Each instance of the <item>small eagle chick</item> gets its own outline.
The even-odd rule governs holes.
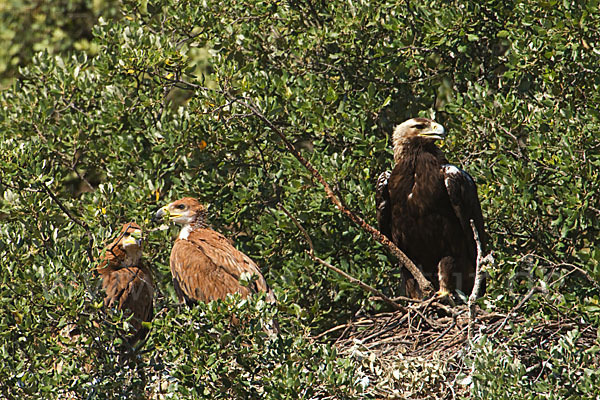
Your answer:
[[[102,279],[102,286],[105,293],[104,303],[106,307],[113,307],[133,314],[131,322],[136,332],[129,342],[132,344],[146,336],[148,330],[142,326],[142,322],[148,322],[152,320],[153,314],[153,302],[154,284],[152,276],[149,270],[142,260],[141,229],[134,221],[124,224],[114,241],[103,250],[103,257],[97,271]]]

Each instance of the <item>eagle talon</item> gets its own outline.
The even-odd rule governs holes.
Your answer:
[[[453,307],[456,305],[452,293],[447,289],[440,289],[440,290],[436,292],[436,296],[435,299],[441,303],[444,303],[449,305]]]

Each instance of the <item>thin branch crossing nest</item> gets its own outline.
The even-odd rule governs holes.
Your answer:
[[[486,267],[493,267],[495,263],[492,253],[484,256],[478,230],[470,220],[477,249],[476,271],[473,290],[466,304],[448,307],[435,297],[424,301],[416,301],[404,298],[392,299],[379,290],[352,276],[316,255],[311,238],[296,218],[280,204],[280,209],[292,220],[304,237],[309,247],[308,254],[314,261],[341,275],[350,282],[369,292],[377,299],[390,305],[395,311],[366,317],[359,317],[347,323],[330,329],[316,336],[315,340],[332,340],[341,354],[355,361],[357,365],[357,384],[362,386],[364,392],[379,398],[423,398],[452,399],[468,396],[474,385],[476,378],[475,361],[487,349],[498,353],[502,363],[515,363],[525,368],[525,377],[537,381],[552,373],[550,360],[542,358],[559,345],[564,335],[569,334],[577,347],[588,348],[597,344],[597,328],[580,320],[564,317],[561,321],[533,320],[517,313],[536,293],[546,294],[547,289],[536,286],[531,289],[508,314],[485,311],[478,307],[477,300],[485,278]],[[427,293],[431,287],[417,279],[422,292]],[[594,354],[592,363],[595,368],[600,367],[600,358]],[[409,268],[415,278],[422,276],[416,268]],[[385,244],[381,234],[375,231],[374,238]],[[366,229],[364,221],[360,220],[360,226],[372,233],[373,228]],[[398,257],[404,266],[414,265]],[[402,300],[408,302],[407,306],[397,303]],[[582,271],[587,278],[593,281],[589,275]],[[352,213],[345,209],[346,214]]]
[[[358,318],[345,324],[332,328],[316,337],[321,340],[325,338],[333,340],[341,355],[351,358],[357,363],[360,378],[357,383],[363,386],[364,391],[379,398],[429,398],[452,399],[468,395],[474,372],[469,361],[478,355],[478,343],[483,339],[494,343],[494,347],[520,360],[531,379],[540,379],[550,371],[544,368],[548,361],[540,357],[540,351],[549,351],[568,332],[575,330],[579,332],[577,345],[587,349],[597,342],[597,330],[593,325],[572,319],[550,321],[542,320],[525,327],[526,318],[516,313],[517,307],[507,314],[485,312],[478,308],[475,321],[469,320],[469,307],[465,305],[450,307],[431,300],[407,305],[407,312],[397,311]],[[469,325],[474,332],[473,337],[469,340]]]

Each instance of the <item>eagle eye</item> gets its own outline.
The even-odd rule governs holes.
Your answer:
[[[175,207],[178,209],[182,210],[186,207],[185,206],[184,204],[180,204]]]
[[[423,124],[418,124],[413,127],[420,130],[421,130],[425,128],[426,126]]]

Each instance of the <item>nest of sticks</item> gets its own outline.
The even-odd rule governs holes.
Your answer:
[[[472,219],[470,223],[477,249],[475,280],[473,290],[465,304],[456,306],[451,299],[430,298],[422,302],[406,298],[391,299],[380,291],[317,256],[311,238],[298,220],[280,205],[281,210],[293,221],[309,245],[308,255],[314,260],[370,293],[378,300],[388,304],[395,311],[369,316],[354,317],[351,321],[328,330],[314,337],[315,340],[333,341],[340,354],[354,360],[357,365],[358,382],[365,392],[379,399],[409,398],[450,399],[468,396],[474,381],[474,360],[486,341],[492,345],[492,351],[496,350],[511,359],[517,359],[525,369],[527,377],[535,381],[552,372],[547,368],[548,362],[540,356],[555,347],[567,332],[576,331],[575,345],[579,348],[588,348],[598,343],[598,332],[594,326],[579,319],[564,317],[553,321],[527,318],[518,312],[535,294],[548,292],[546,288],[535,286],[508,313],[484,311],[478,306],[477,299],[485,280],[486,269],[496,266],[493,254],[484,254],[479,234]],[[412,274],[424,294],[432,294],[433,288],[410,259],[384,236],[348,210],[331,193],[330,198],[349,217],[391,251]],[[582,269],[572,267],[600,289],[600,285]],[[600,367],[600,360],[594,359],[593,364]],[[403,305],[398,302],[403,301],[409,305]]]
[[[333,341],[341,354],[354,360],[358,364],[359,381],[364,391],[378,398],[425,398],[452,399],[468,395],[474,372],[467,361],[476,356],[478,342],[482,336],[518,359],[526,368],[528,377],[535,379],[543,378],[546,360],[539,358],[540,350],[549,350],[569,331],[576,329],[580,332],[576,343],[584,348],[597,344],[597,331],[595,327],[580,320],[568,319],[552,321],[544,320],[523,326],[526,318],[516,311],[524,305],[523,301],[509,313],[497,313],[484,311],[477,307],[474,317],[468,305],[449,306],[433,299],[427,301],[415,302],[407,306],[405,310],[360,317],[322,333],[319,338],[327,338]]]

